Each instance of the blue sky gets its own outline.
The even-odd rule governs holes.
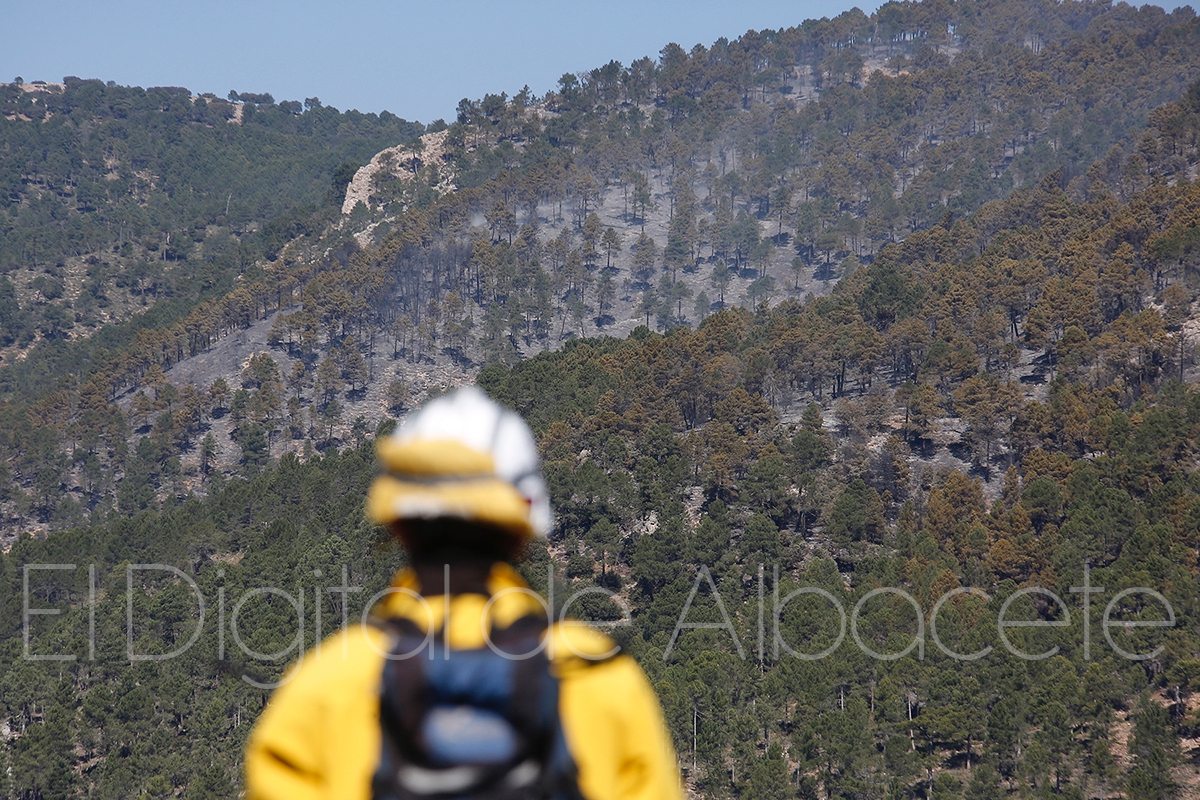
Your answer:
[[[855,5],[847,0],[671,0],[609,0],[580,3],[567,0],[346,0],[337,3],[314,0],[203,0],[42,0],[18,13],[13,0],[0,0],[10,24],[0,48],[0,82],[13,79],[60,81],[65,74],[143,86],[172,85],[225,96],[229,90],[271,93],[278,100],[318,97],[327,105],[364,111],[387,111],[414,120],[452,119],[458,100],[504,91],[512,94],[527,84],[538,95],[553,87],[561,73],[587,70],[615,58],[624,64],[644,55],[654,56],[672,40],[686,48],[724,36],[733,38],[748,30],[791,26],[813,17],[833,16]],[[869,14],[879,3],[859,5]]]
[[[142,86],[173,85],[224,96],[230,91],[269,92],[278,100],[317,96],[328,106],[390,112],[425,123],[439,117],[451,119],[460,98],[507,91],[510,95],[526,84],[538,95],[553,87],[563,72],[588,70],[615,58],[625,65],[674,41],[687,48],[756,29],[787,27],[811,17],[833,16],[854,5],[846,0],[700,0],[667,2],[619,0],[579,3],[568,0],[428,0],[424,2],[357,0],[336,3],[312,0],[231,2],[223,0],[96,1],[39,0],[36,8],[3,16],[25,21],[8,30],[0,47],[0,82],[13,79],[60,81],[65,74]]]

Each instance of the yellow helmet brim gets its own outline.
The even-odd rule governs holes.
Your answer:
[[[376,478],[369,491],[367,501],[367,514],[377,524],[387,524],[403,519],[429,519],[451,517],[503,528],[524,539],[537,535],[530,522],[530,503],[510,484],[496,477],[484,477],[461,480],[420,482],[407,481],[386,474]]]

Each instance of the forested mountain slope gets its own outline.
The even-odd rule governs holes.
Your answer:
[[[1053,176],[948,228],[938,225],[884,251],[825,298],[711,315],[699,329],[580,341],[512,366],[487,366],[479,384],[527,416],[539,434],[559,522],[550,546],[531,548],[524,570],[542,590],[552,563],[559,601],[596,584],[616,591],[633,614],[622,636],[661,692],[691,790],[703,797],[936,797],[1187,796],[1194,792],[1200,643],[1198,442],[1200,395],[1179,380],[1180,306],[1115,310],[1101,301],[1104,274],[1132,261],[1149,300],[1158,274],[1165,293],[1196,280],[1197,183],[1158,180],[1122,204],[1104,185],[1099,167],[1075,200]],[[24,538],[3,557],[4,697],[15,796],[167,794],[220,798],[234,791],[240,748],[266,693],[248,684],[278,677],[283,661],[263,657],[294,645],[296,598],[301,596],[307,645],[381,588],[400,557],[363,518],[361,499],[373,472],[369,435],[356,450],[284,457],[251,480],[212,477],[207,495],[40,539]],[[1033,585],[1075,600],[1086,571],[1105,602],[1126,587],[1148,587],[1168,597],[1176,623],[1168,631],[1125,626],[1085,645],[1080,609],[1015,594]],[[910,469],[907,453],[934,447],[943,414],[964,419],[978,470]],[[173,565],[193,577],[210,608],[196,644],[177,659],[128,662],[126,586],[133,585],[134,653],[170,653],[197,631],[193,590],[167,572],[129,572],[125,563]],[[21,588],[26,564],[77,564],[73,570],[30,573],[31,608],[65,607],[64,615],[33,620],[30,654],[77,654],[74,664],[22,659]],[[1056,375],[1039,402],[1017,383],[1012,351],[1027,350],[1039,336]],[[843,374],[835,426],[810,402],[795,424],[782,424],[767,398],[808,388],[828,399]],[[1200,106],[1196,97],[1163,112],[1141,149],[1195,136]],[[1068,623],[1067,629],[1005,631],[1019,653],[1054,655],[1029,661],[1001,648],[998,605],[1011,617]],[[1161,621],[1162,606],[1134,595],[1109,612],[1119,620]],[[671,634],[678,621],[722,623],[702,566],[719,590],[731,628]],[[621,610],[587,594],[572,607],[587,618],[613,619]],[[838,614],[815,589],[856,614],[856,643],[838,635]],[[857,338],[875,340],[874,371],[839,348]],[[787,649],[773,647],[772,601],[799,588],[778,623]],[[921,623],[939,635],[896,661],[866,655],[904,652]],[[1000,496],[987,499],[979,478],[1004,470]],[[909,592],[921,615],[903,598],[866,596],[880,586]],[[940,597],[963,586],[987,593],[939,605]],[[243,650],[229,636],[230,614],[248,596],[237,622]],[[292,599],[247,595],[260,585],[282,588]],[[1088,617],[1094,632],[1103,624],[1098,599]],[[93,661],[86,640],[90,623],[99,634]],[[1042,268],[1042,290],[1019,271]],[[953,660],[951,653],[990,652],[974,661]],[[1155,654],[1149,662],[1123,658],[1119,652]],[[758,638],[762,596],[768,638]],[[86,564],[96,564],[94,594]]]
[[[249,596],[233,630],[232,611],[256,587],[275,586],[301,600],[305,645],[361,608],[401,559],[361,515],[377,421],[468,375],[529,418],[540,439],[559,522],[548,547],[532,547],[524,571],[543,590],[551,567],[558,603],[590,585],[612,588],[633,616],[620,634],[661,692],[691,793],[705,797],[1189,797],[1197,792],[1200,530],[1200,398],[1195,389],[1200,251],[1200,95],[1194,15],[1088,4],[1003,4],[890,4],[869,18],[852,14],[635,64],[566,77],[548,97],[485,98],[444,129],[405,139],[361,206],[285,216],[300,226],[246,263],[228,292],[178,303],[176,320],[115,340],[54,338],[5,368],[0,440],[8,530],[60,529],[18,539],[0,560],[2,796],[231,796],[247,729],[292,651],[297,605],[281,595]],[[193,589],[168,571],[128,571],[126,564],[169,564],[195,580],[209,607],[196,643],[177,659],[130,662],[129,653],[170,653],[197,631]],[[76,654],[74,663],[24,659],[22,588],[28,574],[32,608],[64,608],[63,615],[31,617],[29,654]],[[1164,607],[1142,592],[1103,610],[1117,592],[1136,586],[1160,592],[1173,607],[1170,630],[1128,625],[1164,619]],[[588,618],[618,618],[618,604],[585,594],[571,609]],[[1000,629],[1001,606],[1010,619],[1062,622],[1060,629]],[[782,612],[775,646],[772,604],[802,587]],[[675,632],[677,621],[724,623],[729,627]],[[891,62],[869,76],[853,70],[857,59]],[[24,572],[35,564],[77,564],[73,570]],[[125,638],[129,584],[136,630]],[[1083,607],[1082,583],[1105,589]]]
[[[307,228],[319,207],[341,203],[338,194],[356,167],[384,145],[423,133],[424,127],[387,114],[341,113],[313,99],[277,103],[268,95],[230,93],[235,103],[209,95],[196,97],[179,87],[136,88],[68,77],[63,84],[15,83],[0,85],[0,300],[0,352],[10,364],[34,341],[54,342],[87,336],[150,310],[141,327],[161,326],[186,313],[202,296],[219,297],[234,288],[237,277],[253,262],[274,258],[282,246]]]
[[[1175,98],[1196,75],[1197,23],[1187,10],[1170,17],[1148,8],[1003,4],[887,6],[871,19],[851,11],[837,19],[684,50],[665,47],[659,64],[608,65],[581,76],[567,75],[536,105],[526,92],[464,103],[430,164],[421,149],[401,149],[391,172],[376,173],[368,204],[383,215],[389,236],[373,259],[396,275],[403,312],[416,327],[449,289],[465,304],[467,318],[491,323],[480,343],[492,357],[539,349],[572,328],[581,335],[642,317],[663,327],[691,321],[728,299],[750,306],[781,294],[827,291],[827,283],[886,244],[937,222],[945,212],[968,212],[1061,165],[1069,181],[1143,124],[1150,109]],[[439,204],[430,189],[449,173],[461,190]],[[487,248],[470,234],[482,223],[492,243],[518,244],[514,250]],[[1048,18],[1035,34],[1021,13]]]
[[[210,470],[233,471],[284,451],[353,438],[436,385],[495,361],[510,363],[579,336],[696,324],[715,309],[828,293],[835,280],[948,213],[962,215],[1060,166],[1068,184],[1116,145],[1128,147],[1151,109],[1176,97],[1200,71],[1200,27],[1191,11],[1023,2],[889,5],[870,17],[856,13],[685,50],[668,45],[660,57],[566,76],[542,98],[527,91],[462,102],[458,120],[426,129],[385,114],[377,117],[243,93],[236,104],[172,89],[136,90],[71,79],[64,87],[8,85],[3,139],[7,206],[0,304],[10,346],[0,380],[7,435],[0,460],[16,483],[0,501],[5,531],[65,527],[114,507],[132,508],[199,489]],[[353,163],[364,163],[389,144],[389,165],[367,181],[366,203],[337,214]],[[155,465],[118,498],[138,446]],[[213,352],[202,368],[171,369],[182,361]],[[1137,187],[1115,186],[1122,199]]]

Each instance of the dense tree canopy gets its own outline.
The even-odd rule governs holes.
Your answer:
[[[558,522],[548,545],[531,546],[522,569],[537,589],[608,588],[622,603],[586,594],[571,609],[601,622],[633,613],[620,635],[659,689],[690,789],[705,797],[1184,797],[1195,791],[1200,602],[1200,412],[1193,303],[1200,288],[1200,26],[1189,9],[1010,1],[897,3],[697,47],[563,77],[553,91],[462,101],[455,121],[428,126],[237,91],[227,101],[169,88],[133,89],[87,81],[0,87],[0,392],[0,524],[11,546],[0,559],[0,797],[232,796],[246,732],[295,647],[297,607],[308,647],[382,588],[403,557],[362,515],[376,425],[445,387],[413,382],[421,368],[453,364],[530,421],[540,441]],[[259,324],[269,343],[214,380],[173,383],[171,369],[208,357]],[[339,213],[357,166],[395,145],[397,156],[365,185],[367,201]],[[1103,618],[1115,594],[1138,586],[1162,593],[1176,616],[1170,629],[1125,624],[1164,620],[1163,606],[1130,592]],[[196,591],[209,605],[197,642],[178,659],[130,660],[183,647],[196,629]],[[1012,619],[1064,623],[1062,628],[998,628],[1001,606]],[[230,637],[234,605],[263,585],[289,594],[250,595]],[[838,606],[853,618],[853,635],[839,636]],[[27,660],[24,654],[75,654],[72,662]]]

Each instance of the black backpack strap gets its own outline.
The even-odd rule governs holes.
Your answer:
[[[384,664],[380,695],[380,722],[385,734],[385,741],[390,740],[406,759],[419,758],[421,749],[415,735],[428,709],[430,697],[429,687],[422,660],[429,659],[422,646],[428,636],[411,620],[402,618],[374,622],[382,629],[388,632],[393,638],[388,657]]]

